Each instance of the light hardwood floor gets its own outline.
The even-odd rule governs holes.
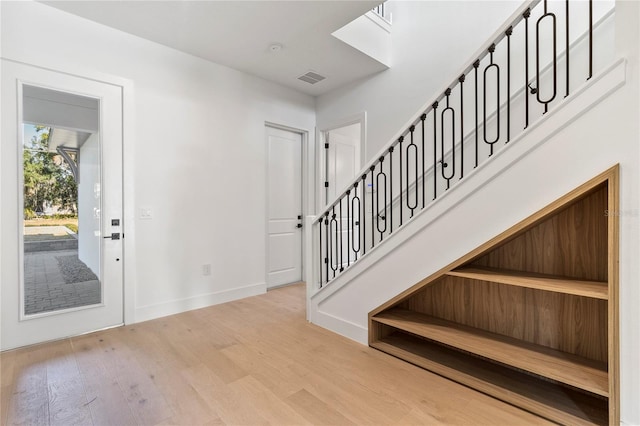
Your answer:
[[[359,424],[436,425],[440,424],[493,425],[549,424],[540,418],[375,350],[361,345],[306,322],[303,284],[274,290],[259,296],[133,325],[2,353],[0,357],[1,379],[1,424],[54,425],[244,425]]]

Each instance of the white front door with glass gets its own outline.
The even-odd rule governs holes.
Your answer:
[[[1,177],[2,201],[0,222],[2,233],[1,284],[1,346],[2,350],[79,334],[121,324],[123,319],[122,126],[122,87],[14,62],[2,60],[2,126]]]

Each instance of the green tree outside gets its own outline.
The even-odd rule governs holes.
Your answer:
[[[29,141],[25,142],[23,153],[24,187],[24,215],[26,220],[35,216],[36,212],[44,212],[46,205],[77,214],[77,185],[74,179],[70,168],[62,156],[56,153],[48,152],[48,144],[50,129],[43,126],[35,126],[36,133]]]

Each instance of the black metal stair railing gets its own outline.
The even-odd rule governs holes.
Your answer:
[[[470,171],[511,141],[516,131],[523,132],[534,119],[542,116],[563,99],[557,94],[564,88],[564,98],[570,94],[571,79],[589,80],[593,74],[593,0],[588,0],[588,12],[576,17],[571,15],[572,1],[551,2],[537,0],[528,4],[513,22],[506,23],[498,37],[487,43],[480,57],[473,58],[464,70],[384,151],[368,165],[347,189],[319,215],[314,225],[318,255],[317,279],[321,288],[360,259],[459,181]],[[558,33],[565,40],[558,54]]]

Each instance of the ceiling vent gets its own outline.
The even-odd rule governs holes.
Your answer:
[[[311,84],[315,84],[327,78],[323,76],[311,71],[310,71],[305,74],[299,77],[298,78],[298,79]]]

